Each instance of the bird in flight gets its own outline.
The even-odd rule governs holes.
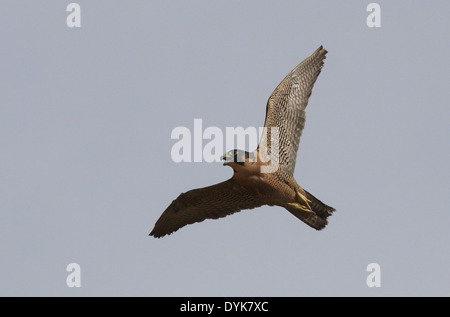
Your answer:
[[[178,196],[161,215],[149,235],[159,238],[172,233],[185,226],[208,219],[217,219],[247,209],[251,209],[265,205],[283,207],[299,219],[314,229],[319,230],[323,229],[328,223],[327,219],[336,209],[325,204],[301,187],[294,178],[294,172],[300,139],[305,123],[305,110],[315,82],[323,67],[327,52],[321,45],[317,50],[291,71],[274,90],[267,103],[264,131],[257,149],[251,153],[241,150],[233,150],[226,153],[222,158],[225,166],[230,166],[234,172],[232,178],[223,182],[207,187],[191,190]]]

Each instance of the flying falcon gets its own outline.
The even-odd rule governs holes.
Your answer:
[[[208,219],[217,219],[247,209],[251,209],[265,205],[283,207],[299,219],[316,230],[321,230],[328,224],[327,219],[335,209],[323,203],[301,187],[296,181],[293,176],[300,139],[305,123],[305,110],[315,82],[321,71],[327,51],[321,45],[315,52],[296,67],[287,75],[274,91],[267,102],[264,132],[257,149],[251,153],[240,150],[233,150],[226,153],[222,158],[226,162],[222,165],[230,166],[234,172],[232,177],[228,180],[208,187],[191,190],[178,196],[161,215],[150,234],[157,238],[170,234],[184,226]]]

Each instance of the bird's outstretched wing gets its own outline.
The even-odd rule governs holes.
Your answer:
[[[266,109],[265,128],[265,132],[258,147],[259,152],[263,154],[264,160],[268,160],[267,155],[269,155],[271,159],[275,159],[274,153],[271,152],[273,143],[271,129],[273,127],[278,128],[278,163],[292,173],[294,172],[297,154],[301,135],[305,124],[306,116],[305,110],[315,82],[321,71],[327,51],[321,45],[312,55],[307,58],[290,72],[277,87],[269,98]]]
[[[258,207],[264,204],[259,199],[248,193],[248,191],[232,179],[227,180],[227,181],[203,188],[191,190],[178,196],[163,213],[157,221],[154,228],[151,232],[150,235],[158,238],[174,232],[183,226],[208,219],[217,219],[245,209],[250,209]]]

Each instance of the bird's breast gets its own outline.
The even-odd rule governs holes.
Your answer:
[[[271,205],[281,205],[285,201],[290,201],[295,194],[295,192],[285,183],[280,182],[275,180],[274,176],[270,174],[263,174],[259,173],[255,174],[248,173],[242,173],[236,172],[233,177],[235,181],[246,189],[250,193],[262,201],[266,204]]]
[[[242,186],[248,188],[263,186],[265,182],[264,181],[264,177],[260,174],[252,174],[241,171],[239,172],[235,172],[233,176],[233,179]]]

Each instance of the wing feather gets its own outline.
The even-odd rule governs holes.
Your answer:
[[[252,209],[264,205],[261,201],[252,195],[243,187],[237,183],[232,178],[227,181],[203,188],[191,190],[178,196],[163,213],[157,221],[154,228],[149,234],[158,238],[174,232],[180,228],[193,223],[200,222],[206,219],[214,219],[221,218],[244,209]]]
[[[294,172],[297,154],[301,135],[305,124],[306,116],[305,110],[315,82],[321,71],[327,51],[321,45],[312,55],[307,58],[290,72],[277,87],[269,98],[266,109],[265,128],[258,150],[262,153],[265,161],[269,159],[277,159],[278,163],[292,173]],[[272,127],[278,128],[278,156],[271,153],[272,143]]]

